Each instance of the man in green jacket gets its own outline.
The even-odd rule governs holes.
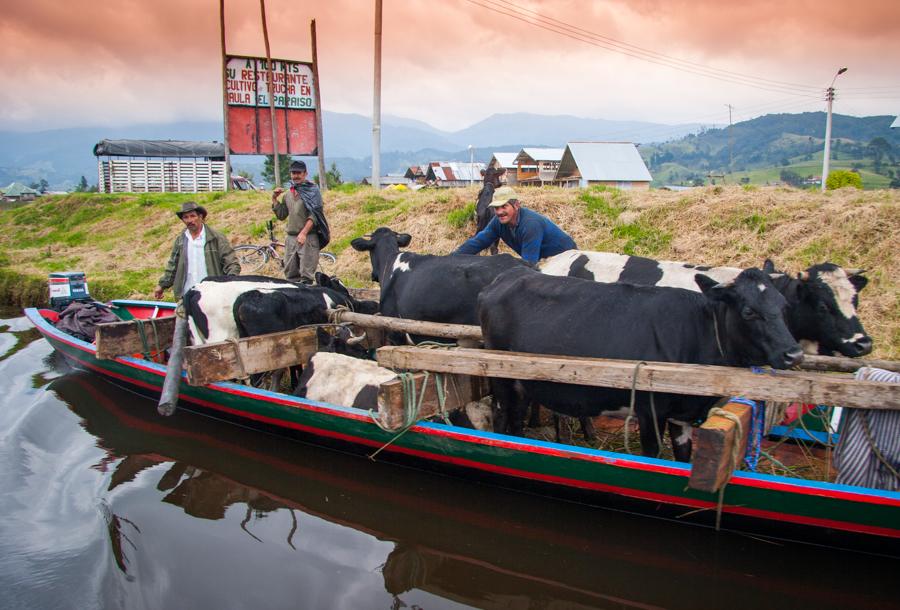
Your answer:
[[[175,213],[187,228],[176,239],[166,268],[154,291],[154,298],[161,299],[166,288],[172,287],[176,301],[180,300],[185,292],[207,276],[230,275],[240,275],[240,267],[233,249],[228,240],[224,235],[205,224],[207,210],[194,202],[189,201],[182,204],[182,209]]]

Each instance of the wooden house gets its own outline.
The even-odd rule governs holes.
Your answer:
[[[516,170],[516,184],[523,185],[541,186],[545,184],[555,184],[557,169],[559,168],[564,149],[554,148],[523,148],[515,158]]]
[[[518,184],[517,175],[517,167],[515,161],[518,153],[512,152],[494,152],[488,166],[497,169],[503,168],[507,170],[504,176],[505,183],[511,186]]]
[[[556,176],[556,183],[572,187],[583,187],[593,185],[603,185],[623,189],[649,189],[652,176],[634,144],[630,142],[570,142],[564,150]]]

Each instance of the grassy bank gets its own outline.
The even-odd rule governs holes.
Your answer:
[[[545,214],[569,231],[582,249],[614,251],[715,265],[758,266],[769,256],[780,267],[793,272],[825,260],[869,271],[870,285],[861,293],[860,316],[876,342],[876,357],[900,359],[900,266],[897,254],[900,250],[900,191],[858,191],[850,188],[824,194],[787,188],[727,186],[672,193],[667,191],[627,192],[599,189],[521,189],[525,204]],[[234,244],[263,242],[265,222],[272,217],[268,192],[193,195],[151,194],[76,194],[47,197],[17,209],[0,211],[0,303],[20,305],[45,303],[48,272],[77,269],[87,273],[92,293],[96,298],[149,297],[180,226],[173,212],[189,197],[208,207],[210,225],[225,231]],[[469,212],[478,188],[460,189],[404,192],[349,188],[325,193],[326,207],[333,233],[332,251],[338,254],[336,273],[354,286],[369,286],[369,258],[349,248],[350,240],[383,225],[413,234],[412,251],[447,254],[475,230]]]

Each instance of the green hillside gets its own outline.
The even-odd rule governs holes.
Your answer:
[[[729,135],[729,128],[712,129],[671,142],[642,146],[640,150],[654,177],[654,185],[673,184],[706,184],[713,181],[730,183],[769,184],[784,183],[799,187],[807,186],[821,175],[824,142],[825,112],[769,115],[734,124]],[[900,130],[890,129],[893,116],[859,117],[833,115],[831,169],[845,169],[859,172],[865,189],[900,187]]]

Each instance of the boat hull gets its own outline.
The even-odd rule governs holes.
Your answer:
[[[377,459],[413,465],[547,495],[713,527],[717,511],[721,511],[721,528],[774,537],[798,540],[900,556],[900,493],[738,471],[725,489],[720,507],[718,495],[688,489],[690,464],[596,450],[420,421],[400,437],[377,426],[368,412],[354,408],[328,404],[227,382],[191,387],[183,377],[179,395],[180,407],[244,425],[347,451],[369,455],[380,449]],[[29,308],[25,314],[54,348],[74,364],[152,397],[158,397],[164,380],[165,366],[136,357],[119,357],[113,360],[97,360],[94,346],[58,331],[45,317],[53,313]],[[117,301],[138,317],[146,317],[154,307],[174,307],[157,303]]]

